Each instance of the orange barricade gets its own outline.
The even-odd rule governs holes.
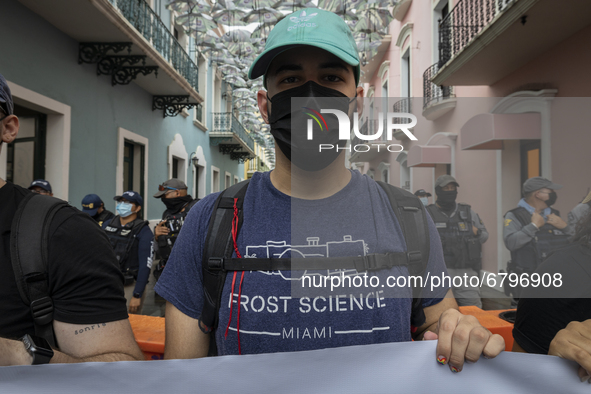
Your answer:
[[[148,316],[140,315],[130,314],[129,319],[136,341],[144,354],[146,360],[158,360],[163,359],[165,338],[165,319],[161,317]]]
[[[504,310],[492,310],[486,311],[474,306],[464,306],[459,309],[464,314],[471,315],[477,318],[481,324],[494,334],[499,334],[504,338],[506,346],[505,351],[511,351],[513,346],[513,335],[512,337],[513,324],[506,321],[498,317],[499,313],[506,311]]]
[[[164,318],[158,317],[130,314],[129,318],[134,334],[136,341],[145,355],[146,360],[158,360],[163,358],[165,338],[165,323]],[[473,315],[479,320],[481,324],[493,333],[501,335],[505,340],[507,351],[511,351],[513,344],[513,338],[512,334],[513,324],[499,318],[497,315],[505,310],[486,311],[474,306],[460,307],[460,311],[465,314]]]

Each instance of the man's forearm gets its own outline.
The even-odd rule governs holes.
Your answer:
[[[19,340],[0,338],[0,366],[31,365],[33,360],[32,356],[27,352],[23,343]],[[144,360],[141,351],[135,354],[120,352],[115,352],[100,354],[82,358],[76,358],[54,349],[54,355],[49,363],[70,363],[93,362],[133,361],[137,361]]]
[[[137,355],[128,354],[124,353],[107,353],[83,358],[79,358],[73,357],[61,352],[54,350],[54,355],[49,363],[70,363],[93,362],[104,362],[127,361],[140,361],[145,359]]]

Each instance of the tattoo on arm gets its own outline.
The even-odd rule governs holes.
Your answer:
[[[100,323],[94,325],[88,326],[83,329],[79,329],[75,330],[75,335],[83,334],[83,333],[104,327],[108,324],[106,323]]]

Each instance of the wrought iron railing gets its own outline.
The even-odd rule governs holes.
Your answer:
[[[445,18],[440,22],[439,29],[439,64],[440,68],[461,50],[494,19],[496,15],[504,11],[510,3],[516,0],[460,0]]]
[[[412,113],[412,99],[409,97],[400,100],[393,104],[393,113]],[[400,118],[394,118],[392,123],[399,124],[411,123],[411,119],[405,117]]]
[[[159,17],[145,0],[109,0],[134,27],[173,67],[180,75],[184,77],[193,88],[198,92],[198,68],[184,49]]]
[[[224,112],[222,113],[213,113],[214,118],[213,131],[215,133],[233,133],[241,140],[254,152],[254,140],[234,115],[230,112]]]
[[[432,78],[436,75],[439,70],[439,63],[436,63],[431,66],[427,68],[423,75],[423,108],[425,108],[432,104],[449,98],[454,97],[454,90],[453,86],[438,86],[432,82]]]

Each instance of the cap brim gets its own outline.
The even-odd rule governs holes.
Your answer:
[[[300,41],[294,41],[292,42],[288,42],[276,47],[268,49],[256,58],[251,67],[248,75],[250,79],[255,79],[266,74],[270,65],[276,56],[287,50],[300,46],[313,46],[324,50],[336,56],[351,66],[356,67],[359,65],[359,60],[353,57],[341,48],[323,43],[309,42],[303,43]],[[360,68],[358,67],[355,72],[357,81],[359,81]]]
[[[166,195],[166,191],[159,191],[152,196],[155,198],[159,198],[163,196],[165,193]]]
[[[112,199],[116,201],[117,201],[123,198],[123,196],[116,196]]]
[[[98,208],[92,209],[88,209],[88,210],[83,208],[82,211],[85,213],[89,214],[91,216],[95,216],[98,210]]]

